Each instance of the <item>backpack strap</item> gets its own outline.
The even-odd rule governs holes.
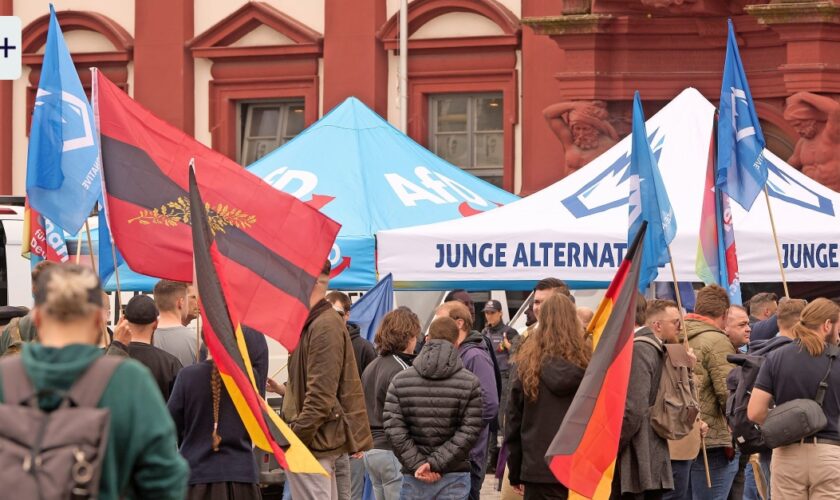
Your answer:
[[[823,404],[824,397],[828,387],[828,381],[834,361],[838,355],[838,347],[830,343],[826,348],[825,352],[829,360],[827,372],[821,381],[819,385],[815,399],[814,399],[821,408]]]
[[[34,388],[28,375],[25,370],[23,362],[20,356],[10,356],[0,360],[0,376],[2,376],[3,392],[3,399],[5,404],[14,405],[20,405],[32,398],[35,393]]]
[[[634,342],[643,342],[653,346],[657,349],[658,352],[662,353],[664,350],[663,346],[655,340],[647,336],[640,336],[634,338]]]
[[[126,358],[118,356],[112,356],[102,355],[93,362],[74,383],[67,394],[67,398],[77,406],[82,407],[96,407],[115,370]]]

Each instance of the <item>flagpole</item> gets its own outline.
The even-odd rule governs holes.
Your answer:
[[[683,335],[683,345],[687,352],[690,350],[687,337],[687,327],[684,317],[681,297],[681,293],[679,289],[679,283],[676,275],[675,268],[671,251],[670,244],[666,245],[669,258],[669,263],[672,275],[676,299],[681,322],[681,327]],[[701,435],[701,447],[703,455],[707,487],[711,489],[711,482],[705,439]]]
[[[689,347],[687,337],[687,328],[685,322],[681,297],[681,295],[676,274],[670,247],[670,243],[666,247],[668,252],[670,268],[671,270],[675,293],[676,300],[679,312],[683,337],[683,344],[687,351]]]
[[[81,247],[83,243],[80,237],[77,234],[77,247],[75,257],[75,264],[78,265],[80,264],[81,251]]]
[[[769,193],[766,183],[764,187],[764,192],[769,216],[776,254],[785,295],[788,299],[790,296],[782,259],[780,247],[773,214],[770,201]]]
[[[91,234],[88,221],[86,219],[84,226],[86,232],[88,247],[89,245],[89,251],[92,269],[93,269],[94,273],[97,273],[97,267],[95,261],[95,256],[92,244]]]
[[[196,318],[195,322],[196,334],[196,362],[199,362],[201,340],[200,329],[200,313]],[[198,299],[199,301],[197,286],[197,275],[194,252],[193,255],[193,285],[196,290],[197,302],[198,307]],[[191,157],[189,164],[189,169],[195,171],[195,158]],[[187,299],[185,305],[187,308],[189,305],[189,287],[187,287]]]

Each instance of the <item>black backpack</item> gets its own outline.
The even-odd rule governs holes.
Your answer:
[[[778,337],[770,340],[753,354],[731,354],[727,356],[727,361],[736,365],[727,376],[727,386],[729,394],[726,406],[725,417],[731,430],[734,444],[744,454],[751,454],[770,450],[765,443],[760,428],[747,418],[747,408],[753,388],[766,355],[777,348],[785,345],[790,342],[777,341]]]

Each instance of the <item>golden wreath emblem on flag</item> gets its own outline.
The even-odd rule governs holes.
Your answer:
[[[181,223],[190,225],[190,202],[188,198],[180,196],[175,200],[154,209],[142,209],[137,217],[128,220],[128,223],[137,222],[142,225],[157,224],[174,227]],[[246,213],[239,209],[232,208],[225,204],[219,203],[214,207],[205,201],[205,207],[207,211],[209,225],[214,235],[218,232],[225,233],[225,227],[235,227],[239,229],[247,229],[257,222],[256,216]]]

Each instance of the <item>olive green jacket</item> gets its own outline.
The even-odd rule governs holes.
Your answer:
[[[708,424],[710,429],[705,441],[707,448],[732,446],[732,438],[725,417],[726,402],[728,394],[726,382],[727,375],[735,366],[726,360],[727,355],[736,353],[735,349],[724,332],[713,325],[709,319],[695,314],[688,314],[686,318],[686,326],[689,344],[698,359],[694,369],[700,409],[700,418]]]

